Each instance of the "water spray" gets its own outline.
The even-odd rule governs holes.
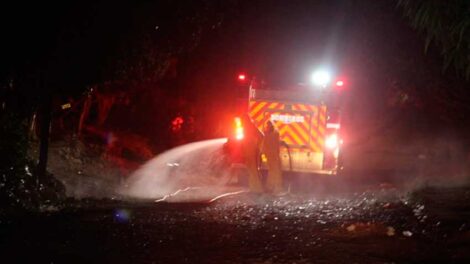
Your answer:
[[[132,198],[152,199],[156,202],[181,201],[192,201],[213,200],[223,194],[230,194],[233,189],[226,186],[229,178],[230,178],[229,167],[224,161],[224,157],[222,149],[223,144],[227,142],[227,138],[221,138],[196,142],[177,147],[161,154],[145,164],[130,176],[121,192],[125,196]]]

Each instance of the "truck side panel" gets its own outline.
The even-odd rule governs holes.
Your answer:
[[[289,171],[310,172],[321,170],[323,166],[323,154],[326,125],[326,106],[320,106],[296,103],[292,104],[265,100],[249,100],[249,113],[255,124],[263,132],[265,124],[268,120],[272,120],[275,124],[280,134],[280,140],[284,141],[288,146],[288,148],[283,148],[280,152],[283,170]]]

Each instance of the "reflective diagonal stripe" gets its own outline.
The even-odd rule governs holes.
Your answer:
[[[326,123],[326,107],[324,106],[323,105],[320,109],[319,114],[319,118],[321,124]]]
[[[297,108],[298,111],[309,111],[306,106],[302,104],[298,104],[296,108]]]
[[[259,102],[255,104],[254,104],[250,110],[250,114],[252,118],[257,116],[259,114],[264,112],[262,111],[261,111],[267,104],[267,102]]]
[[[287,134],[295,141],[296,145],[306,145],[306,144],[308,141],[307,142],[301,138],[298,134],[293,131],[292,127],[289,127],[288,131],[287,129]]]
[[[306,130],[298,125],[297,123],[292,123],[290,125],[292,132],[301,137],[303,141],[306,145],[309,141],[309,139],[308,130]]]
[[[266,110],[270,109],[277,110],[281,110],[284,108],[284,104],[276,102],[256,101],[251,101],[249,105],[249,113],[252,118],[260,122],[263,118]]]
[[[282,133],[280,131],[280,139],[282,140],[289,145],[299,145],[302,143],[291,134],[293,133],[288,133],[288,127],[285,131],[284,129]]]
[[[280,135],[280,139],[286,141],[286,143],[290,144],[301,145],[305,145],[305,144],[304,140],[296,135],[296,134],[292,129],[291,124],[285,124],[280,121],[276,121],[275,124],[278,130]]]
[[[270,109],[278,109],[281,105],[281,104],[274,102],[276,103],[272,103],[268,104],[267,108]]]
[[[265,123],[263,122],[266,118],[265,113],[264,113],[260,115],[259,115],[253,119],[256,121],[259,123],[261,124],[259,125],[263,125]]]
[[[282,124],[282,122],[275,122],[275,124],[279,131],[280,139],[281,140],[285,141],[287,144],[292,145],[302,145],[302,141],[300,140],[292,133],[290,128],[289,125]]]
[[[253,120],[258,129],[263,130],[266,122],[270,119],[273,114],[278,115],[273,121],[279,132],[281,140],[292,146],[304,146],[316,152],[320,152],[323,150],[326,121],[326,106],[322,105],[320,106],[308,104],[292,104],[290,110],[295,111],[296,112],[285,111],[285,104],[280,102],[258,101],[249,101],[249,115]],[[296,118],[302,115],[302,119]]]
[[[304,111],[313,112],[317,112],[318,108],[318,107],[314,105],[304,104],[293,104],[292,106],[292,110],[297,111]]]

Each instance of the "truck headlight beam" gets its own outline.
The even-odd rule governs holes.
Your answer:
[[[312,83],[316,86],[324,87],[328,85],[331,80],[331,75],[328,71],[324,70],[320,70],[316,71],[312,74],[311,79]]]

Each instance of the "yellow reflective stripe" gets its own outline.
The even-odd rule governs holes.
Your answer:
[[[254,119],[259,123],[260,121],[262,126],[263,124],[262,123],[264,122],[262,122],[265,117],[264,113],[259,115]]]
[[[326,107],[324,106],[322,107],[321,108],[320,114],[319,112],[320,122],[323,123],[321,124],[326,123]]]
[[[279,134],[282,140],[286,141],[286,143],[295,144],[295,142],[289,137],[288,126],[282,126],[281,124],[281,128],[279,130]],[[277,123],[276,125],[279,127],[279,126]]]
[[[297,145],[304,145],[307,143],[299,137],[295,132],[293,132],[292,128],[289,128],[288,131],[288,136],[289,136],[295,141]]]
[[[250,110],[250,113],[253,118],[255,116],[258,115],[258,112],[260,112],[260,110],[268,103],[266,102],[259,102],[259,104],[255,106],[255,107]]]
[[[307,144],[300,138],[299,138],[289,125],[284,125],[279,131],[280,136],[284,141],[287,137],[291,143],[299,145],[303,145]],[[288,143],[290,142],[285,142]]]
[[[321,147],[319,147],[315,141],[311,141],[310,147],[311,145],[311,147],[314,151],[315,152],[321,152]]]
[[[300,111],[306,111],[305,107],[306,106],[302,104],[298,104],[297,107],[299,110]]]
[[[300,134],[300,137],[301,135],[304,141],[304,144],[307,144],[309,140],[309,137],[307,132],[297,124],[295,123],[293,123],[291,124],[294,129],[294,132],[295,130],[296,134]]]
[[[267,109],[278,109],[275,107],[277,107],[279,103],[273,102],[275,103],[270,103],[267,107]]]
[[[289,131],[288,133],[289,128],[288,126],[284,126],[279,132],[281,139],[285,141],[288,144],[297,144],[292,138],[290,135]]]

